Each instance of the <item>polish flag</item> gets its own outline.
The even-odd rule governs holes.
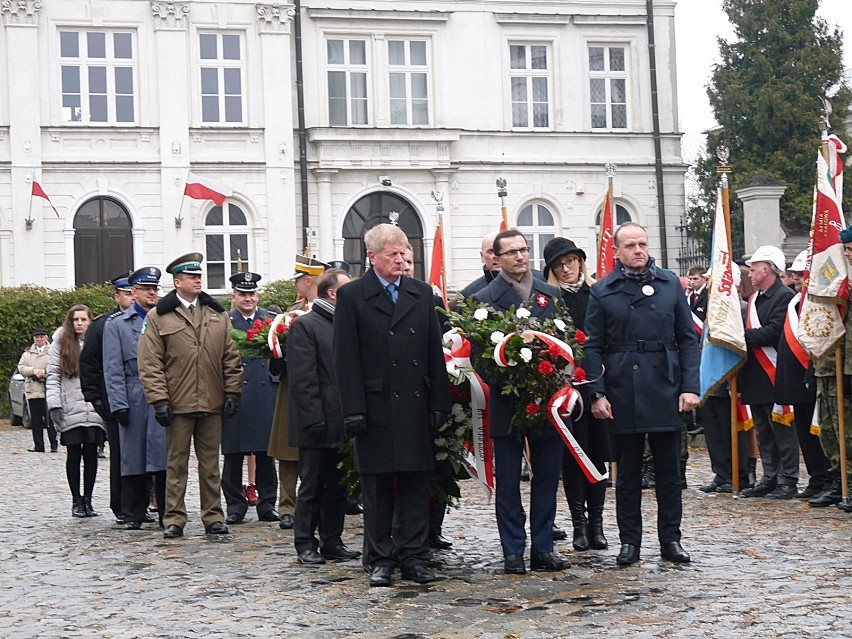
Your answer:
[[[212,200],[217,206],[221,206],[227,197],[231,196],[232,190],[229,186],[220,181],[200,176],[189,172],[187,180],[184,195],[194,199],[205,200]]]
[[[32,196],[36,197],[40,197],[46,200],[58,217],[60,217],[58,212],[52,203],[50,199],[44,190],[41,186],[37,181],[33,180],[32,187]]]

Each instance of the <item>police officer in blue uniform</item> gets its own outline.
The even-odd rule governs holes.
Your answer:
[[[157,305],[161,270],[155,267],[142,267],[130,275],[128,280],[135,292],[135,303],[122,313],[109,318],[104,325],[103,338],[104,378],[112,417],[119,426],[122,509],[125,515],[125,529],[138,531],[147,519],[150,481],[154,484],[160,526],[162,526],[165,505],[166,455],[165,430],[156,422],[153,407],[147,403],[140,383],[137,362],[137,346],[142,327],[148,312]]]
[[[276,510],[277,487],[278,481],[274,461],[267,453],[279,380],[269,372],[268,360],[258,360],[241,357],[244,376],[242,410],[232,417],[223,420],[221,448],[224,458],[222,477],[222,490],[225,498],[228,524],[241,524],[250,505],[242,488],[243,459],[248,454],[254,454],[256,461],[256,483],[258,491],[257,512],[259,521],[278,522],[279,516]],[[229,312],[229,317],[234,328],[247,331],[258,321],[275,318],[273,313],[258,307],[258,284],[262,277],[258,273],[244,272],[235,274],[230,277],[232,285],[232,308]]]

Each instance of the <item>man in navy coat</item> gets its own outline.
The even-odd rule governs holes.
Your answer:
[[[242,488],[242,476],[243,460],[247,454],[253,454],[256,461],[256,483],[258,491],[256,509],[259,521],[278,522],[279,516],[275,508],[276,504],[278,481],[274,461],[267,453],[278,387],[278,379],[269,372],[268,359],[250,359],[242,356],[243,384],[242,409],[232,417],[223,419],[221,448],[224,458],[222,477],[222,491],[226,502],[227,524],[239,524],[243,522],[249,506],[247,498]],[[271,319],[275,316],[265,309],[258,307],[258,283],[262,277],[257,273],[242,272],[231,275],[233,308],[228,313],[233,328],[248,331],[257,320]]]
[[[503,394],[499,380],[488,380],[490,388],[490,411],[489,434],[492,439],[497,477],[495,510],[504,558],[504,571],[509,574],[525,574],[524,552],[526,543],[525,515],[520,492],[521,462],[525,439],[529,442],[532,471],[530,518],[531,542],[531,568],[535,570],[558,571],[570,566],[553,552],[553,526],[556,509],[556,495],[565,446],[545,416],[538,428],[519,433],[511,429],[511,420],[520,401],[526,404],[529,398],[517,399]],[[529,249],[525,237],[517,229],[509,229],[496,235],[493,246],[494,254],[499,257],[501,270],[488,286],[473,295],[473,299],[502,312],[513,306],[517,308],[527,300],[535,300],[529,309],[534,317],[544,319],[553,315],[556,302],[562,303],[561,291],[534,277],[529,267]]]
[[[622,547],[616,561],[620,565],[629,565],[639,561],[642,532],[641,505],[641,471],[644,442],[647,435],[656,465],[657,526],[662,558],[679,563],[690,562],[690,557],[680,544],[681,532],[682,502],[679,459],[684,412],[694,409],[699,403],[699,349],[688,302],[677,279],[656,266],[649,254],[647,233],[641,225],[631,222],[620,225],[615,234],[616,268],[592,287],[586,318],[585,366],[593,401],[591,411],[596,418],[609,420],[618,464],[616,513]]]

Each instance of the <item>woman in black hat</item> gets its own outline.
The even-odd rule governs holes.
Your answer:
[[[563,463],[563,485],[571,514],[573,529],[573,546],[575,550],[604,549],[608,546],[603,530],[602,520],[607,482],[589,483],[573,456],[565,453]],[[546,245],[543,252],[545,263],[544,274],[550,284],[562,289],[564,301],[577,329],[583,330],[590,288],[595,281],[588,273],[585,253],[571,239],[556,237]],[[580,390],[585,408],[581,418],[572,421],[572,433],[599,471],[605,472],[605,461],[610,458],[608,437],[605,424],[593,418],[589,410],[591,399],[581,385]]]

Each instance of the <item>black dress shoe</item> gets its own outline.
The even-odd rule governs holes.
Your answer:
[[[262,515],[259,516],[259,521],[266,522],[280,522],[280,518],[277,512],[273,509],[268,511]]]
[[[205,530],[206,534],[218,535],[221,534],[227,534],[230,532],[224,522],[220,521],[216,521],[209,525]]]
[[[285,514],[280,516],[279,525],[280,529],[292,529],[294,525],[294,519],[293,515],[285,513]]]
[[[116,515],[115,522],[118,525],[122,525],[126,524],[128,520],[123,516]]]
[[[154,517],[148,514],[146,514],[143,518],[142,522],[145,523],[157,523],[158,520]]]
[[[26,452],[44,453],[46,449],[42,448],[30,448],[26,450],[28,451]]]
[[[346,515],[358,515],[363,513],[363,506],[353,499],[349,499],[351,500],[347,500],[346,511],[345,510]]]
[[[393,569],[391,566],[385,566],[381,565],[373,568],[371,574],[369,582],[371,587],[386,587],[391,586]]]
[[[331,560],[342,561],[352,560],[361,556],[361,552],[349,549],[345,544],[341,544],[332,548],[324,548],[320,551],[323,558]]]
[[[747,488],[741,492],[741,496],[748,498],[751,497],[764,497],[776,489],[776,485],[762,482],[759,482],[751,488]]]
[[[699,486],[699,490],[706,493],[714,493],[720,484],[714,480],[707,484],[700,487]]]
[[[508,555],[504,557],[504,570],[505,574],[526,574],[526,570],[523,557],[522,555]]]
[[[326,560],[314,549],[307,549],[298,553],[298,558],[301,563],[311,565],[316,565],[325,564]]]
[[[808,485],[801,491],[795,496],[799,499],[809,499],[819,494],[822,490],[822,488]]]
[[[640,547],[632,544],[622,544],[620,551],[616,559],[617,565],[624,566],[632,565],[640,560]]]
[[[238,525],[244,523],[244,516],[237,513],[229,513],[226,518],[226,523],[229,525]]]
[[[413,581],[419,584],[426,584],[441,580],[441,578],[428,571],[422,564],[416,564],[402,570],[402,579]]]
[[[59,452],[58,445],[52,445],[50,451],[52,453],[57,453]]]
[[[555,524],[552,529],[552,540],[559,541],[567,539],[567,534],[564,530],[559,528]]]
[[[179,538],[183,536],[183,528],[174,524],[172,524],[167,526],[163,535],[163,539],[174,539]]]
[[[451,548],[453,544],[439,533],[440,534],[430,535],[428,541],[430,548],[437,549],[447,549]]]
[[[667,560],[676,563],[689,563],[691,559],[689,554],[684,550],[679,541],[673,541],[661,545],[661,556]]]
[[[559,556],[552,552],[546,553],[532,553],[531,558],[531,570],[536,571],[543,571],[554,572],[563,570],[570,567],[570,563],[561,559]]]
[[[768,499],[787,500],[795,498],[798,493],[796,485],[778,485],[774,490],[764,496]]]
[[[837,503],[837,507],[847,513],[852,513],[852,498],[848,497],[844,499]]]
[[[138,521],[129,521],[125,523],[125,529],[128,530],[140,530],[142,526],[142,522]]]
[[[717,486],[715,490],[716,493],[720,493],[733,494],[733,487],[731,483],[724,483]]]

